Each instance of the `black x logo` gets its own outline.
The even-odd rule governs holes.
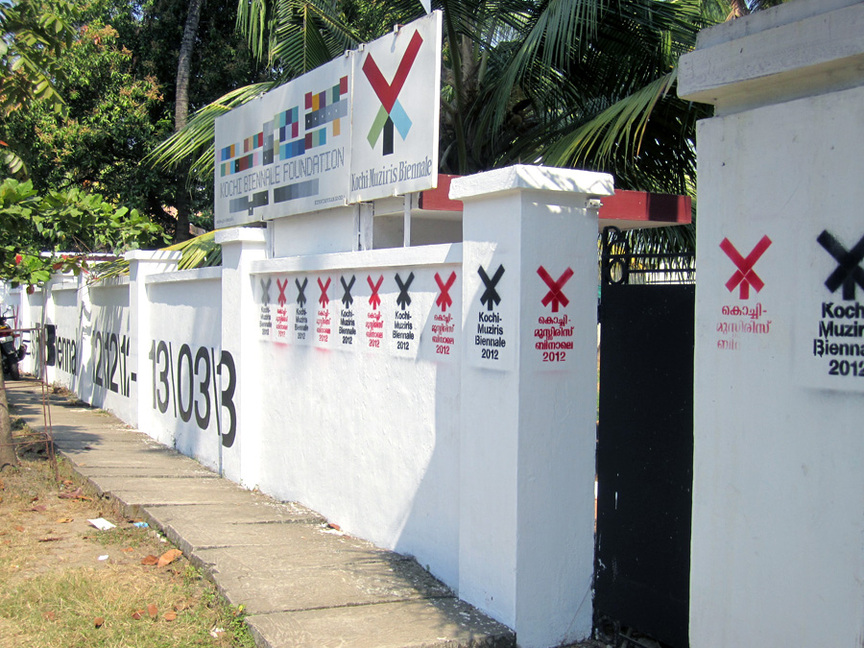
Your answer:
[[[341,301],[346,309],[350,307],[353,303],[353,298],[350,291],[353,287],[356,278],[353,274],[349,282],[347,284],[344,277],[340,277],[340,281],[342,285],[344,291],[343,296]]]
[[[301,308],[305,306],[306,301],[307,301],[304,293],[306,288],[308,284],[308,277],[304,279],[302,285],[299,281],[299,279],[295,279],[295,284],[298,290],[297,303]]]
[[[272,284],[272,278],[268,278],[265,282],[262,278],[260,281],[262,292],[262,304],[267,307],[270,299],[269,290]]]
[[[408,290],[415,276],[412,271],[403,285],[403,283],[398,273],[395,276],[395,280],[400,290],[400,292],[397,298],[397,304],[401,306],[402,310],[406,310],[406,307],[411,304],[411,299],[408,293]]]
[[[843,289],[842,294],[843,300],[855,300],[856,284],[864,289],[864,269],[859,265],[864,258],[864,237],[848,252],[826,229],[817,238],[817,242],[839,263],[838,268],[834,270],[825,282],[826,287],[833,293],[842,285]]]
[[[482,266],[478,267],[478,273],[482,280],[486,289],[480,299],[481,304],[487,305],[487,311],[492,311],[495,305],[500,304],[501,298],[495,288],[497,284],[500,280],[504,273],[504,269],[503,265],[499,265],[499,267],[490,280]]]

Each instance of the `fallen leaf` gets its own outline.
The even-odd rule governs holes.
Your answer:
[[[16,531],[21,532],[22,532],[25,530],[23,526],[17,525],[13,527]]]
[[[84,495],[81,487],[78,487],[76,490],[68,492],[63,492],[59,493],[58,497],[62,499],[76,499],[81,500],[92,501],[92,498]]]
[[[151,619],[156,619],[158,615],[158,609],[156,605],[154,604],[149,604],[147,607],[147,611]]]
[[[134,620],[139,620],[143,617],[146,612],[142,609],[143,610],[138,610],[134,611],[131,615]]]
[[[71,486],[75,484],[74,483],[72,480],[67,480],[69,479],[65,480],[62,483],[67,486]]]
[[[47,511],[47,506],[43,505],[36,505],[25,511],[30,512],[42,512]]]
[[[155,565],[159,562],[159,558],[153,555],[148,555],[142,559],[141,564],[144,565]]]
[[[59,518],[56,522],[59,524],[63,524],[72,522],[75,521],[71,518]]]
[[[126,553],[130,553],[134,551],[135,550],[131,547],[128,547],[121,550]]]
[[[94,624],[96,628],[100,628],[104,625],[105,621],[106,620],[102,617],[96,617],[94,620]]]
[[[37,496],[35,496],[30,499],[31,503],[39,500],[39,497]]]
[[[334,523],[328,523],[328,527],[337,531],[341,531],[341,527],[338,525]]]
[[[182,551],[176,549],[172,549],[167,551],[159,557],[157,565],[159,567],[163,567],[168,565],[173,562],[182,555]]]
[[[56,620],[56,614],[52,611],[48,611],[44,613],[43,612],[43,617],[47,620],[52,621]]]
[[[163,616],[163,619],[167,621],[172,621],[176,620],[177,616],[176,612],[172,611],[168,611],[170,612],[166,612]]]
[[[63,539],[62,537],[48,537],[40,539],[37,541],[41,543],[59,541]]]
[[[1,479],[0,482],[0,490],[5,490],[5,484]]]

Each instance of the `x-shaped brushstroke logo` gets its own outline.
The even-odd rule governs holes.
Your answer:
[[[452,306],[453,301],[449,294],[449,290],[453,285],[456,279],[456,274],[454,270],[450,275],[446,283],[442,281],[440,276],[436,271],[434,278],[440,290],[440,294],[436,300],[436,304],[441,308],[442,312],[446,312],[448,306]]]
[[[720,247],[732,261],[737,269],[724,286],[731,292],[739,285],[739,299],[745,300],[749,298],[749,289],[751,285],[758,294],[764,286],[764,282],[752,269],[755,264],[773,242],[766,234],[756,245],[746,258],[742,256],[726,237],[720,244]]]
[[[379,276],[377,283],[373,283],[371,276],[367,276],[367,281],[372,291],[369,300],[370,305],[372,306],[373,310],[377,309],[381,303],[381,299],[378,293],[384,279],[383,275]]]
[[[537,271],[538,274],[550,290],[543,298],[541,302],[543,306],[547,306],[551,303],[551,310],[553,313],[558,312],[560,306],[566,307],[570,301],[562,291],[563,287],[575,273],[569,266],[562,274],[557,281],[553,280],[543,266],[540,266]]]
[[[372,56],[368,55],[363,64],[362,69],[379,100],[381,105],[367,136],[370,146],[374,148],[383,132],[384,138],[382,155],[393,154],[393,127],[395,126],[404,141],[413,124],[397,98],[415,61],[423,40],[419,32],[415,32],[411,39],[394,75],[392,82],[387,82]]]
[[[329,302],[327,291],[329,288],[331,280],[328,276],[326,283],[322,283],[321,278],[317,278],[317,280],[321,294],[318,301],[322,307],[326,307]]]
[[[485,290],[480,299],[481,304],[487,305],[487,311],[492,311],[495,305],[500,304],[501,298],[496,289],[497,284],[503,275],[504,271],[503,265],[499,265],[498,269],[490,280],[482,266],[478,267],[478,273],[485,286]]]
[[[353,303],[353,298],[351,294],[351,290],[355,282],[356,276],[352,275],[349,283],[345,281],[344,277],[340,277],[340,281],[343,288],[343,294],[342,301],[344,308],[348,309]]]
[[[403,283],[398,273],[395,275],[395,279],[400,291],[396,301],[397,305],[401,306],[402,310],[406,310],[407,306],[412,302],[408,292],[410,286],[414,279],[414,275],[412,271],[404,283]]]
[[[305,290],[308,284],[308,278],[304,278],[303,283],[300,283],[299,279],[295,279],[295,284],[298,290],[298,294],[296,302],[301,308],[306,304]]]
[[[262,279],[260,281],[262,292],[262,304],[268,307],[270,298],[269,291],[272,284],[272,278],[268,278],[266,281]]]
[[[289,281],[288,279],[285,279],[284,283],[277,279],[277,285],[279,292],[279,296],[278,300],[280,307],[284,307],[287,300],[285,295],[285,291],[288,285]]]
[[[833,293],[842,285],[842,300],[855,300],[856,284],[864,289],[864,269],[859,265],[864,258],[864,237],[848,252],[826,229],[817,238],[817,242],[839,263],[838,268],[834,270],[825,282],[826,287]]]

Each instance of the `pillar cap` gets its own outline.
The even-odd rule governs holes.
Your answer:
[[[463,200],[476,197],[520,190],[544,191],[556,193],[581,194],[591,196],[605,196],[614,194],[614,181],[612,176],[608,174],[569,169],[528,165],[515,165],[508,167],[484,172],[452,180],[449,197],[454,200]]]
[[[785,4],[707,29],[700,33],[695,50],[682,56],[679,61],[678,94],[682,99],[715,105],[715,115],[731,114],[758,107],[849,88],[864,84],[864,4],[859,0],[802,0]]]
[[[237,227],[223,230],[217,230],[215,233],[215,243],[222,245],[233,243],[253,243],[264,244],[266,241],[266,230],[262,228]]]

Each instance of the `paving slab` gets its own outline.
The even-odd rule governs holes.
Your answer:
[[[103,411],[72,404],[57,395],[50,396],[55,446],[101,495],[115,499],[127,514],[142,518],[168,536],[194,564],[199,565],[231,603],[244,606],[251,615],[245,618],[259,648],[440,648],[515,647],[513,632],[456,598],[450,590],[411,559],[380,548],[330,527],[321,515],[298,504],[280,502],[226,480],[192,460],[132,429]],[[14,415],[24,417],[35,430],[43,427],[40,384],[21,380],[7,393],[14,406]]]
[[[319,525],[248,525],[247,534],[258,534],[270,541],[269,545],[254,544],[249,541],[233,545],[193,548],[195,560],[211,572],[248,574],[259,572],[291,571],[305,567],[350,564],[363,561],[379,560],[389,555],[397,555],[358,538],[342,534],[325,532]]]
[[[132,477],[169,478],[202,477],[214,476],[218,478],[217,474],[194,461],[189,463],[165,462],[155,466],[148,463],[133,465],[125,465],[119,461],[115,463],[94,465],[84,464],[78,464],[77,468],[80,473],[88,477],[98,478],[103,477],[118,477],[127,476]]]
[[[101,494],[109,495],[130,506],[140,507],[150,505],[175,504],[244,503],[248,501],[248,492],[236,485],[215,475],[203,477],[158,478],[150,477],[129,477],[125,478],[112,476],[90,477],[89,479]]]
[[[217,570],[214,575],[221,593],[233,604],[242,603],[248,612],[254,614],[366,605],[441,597],[453,597],[452,592],[423,569],[414,560],[384,554],[366,560],[328,565],[297,565],[292,568],[277,567],[263,573],[259,570]]]
[[[273,648],[420,648],[510,648],[515,646],[515,637],[509,629],[481,614],[474,608],[454,598],[444,598],[354,607],[345,607],[249,616],[246,620],[258,643]]]
[[[212,523],[215,519],[232,525],[275,523],[323,523],[325,518],[316,512],[292,502],[279,502],[267,497],[250,493],[251,497],[249,501],[239,505],[222,503],[186,505],[156,505],[148,507],[148,521],[157,526],[163,527],[176,523],[186,523],[191,525]]]
[[[299,516],[280,515],[277,520],[263,518],[274,517],[261,510],[257,520],[250,519],[250,514],[255,514],[253,501],[221,506],[219,511],[212,505],[191,505],[180,507],[189,510],[184,516],[181,512],[167,521],[161,511],[162,506],[145,506],[142,515],[154,526],[163,529],[167,537],[188,555],[199,550],[212,548],[235,547],[239,548],[261,546],[269,548],[280,546],[292,547],[296,529],[290,526],[299,528],[301,534],[310,535],[310,525],[316,523],[324,527],[324,520],[320,515],[312,513]],[[310,549],[304,545],[304,550]]]

